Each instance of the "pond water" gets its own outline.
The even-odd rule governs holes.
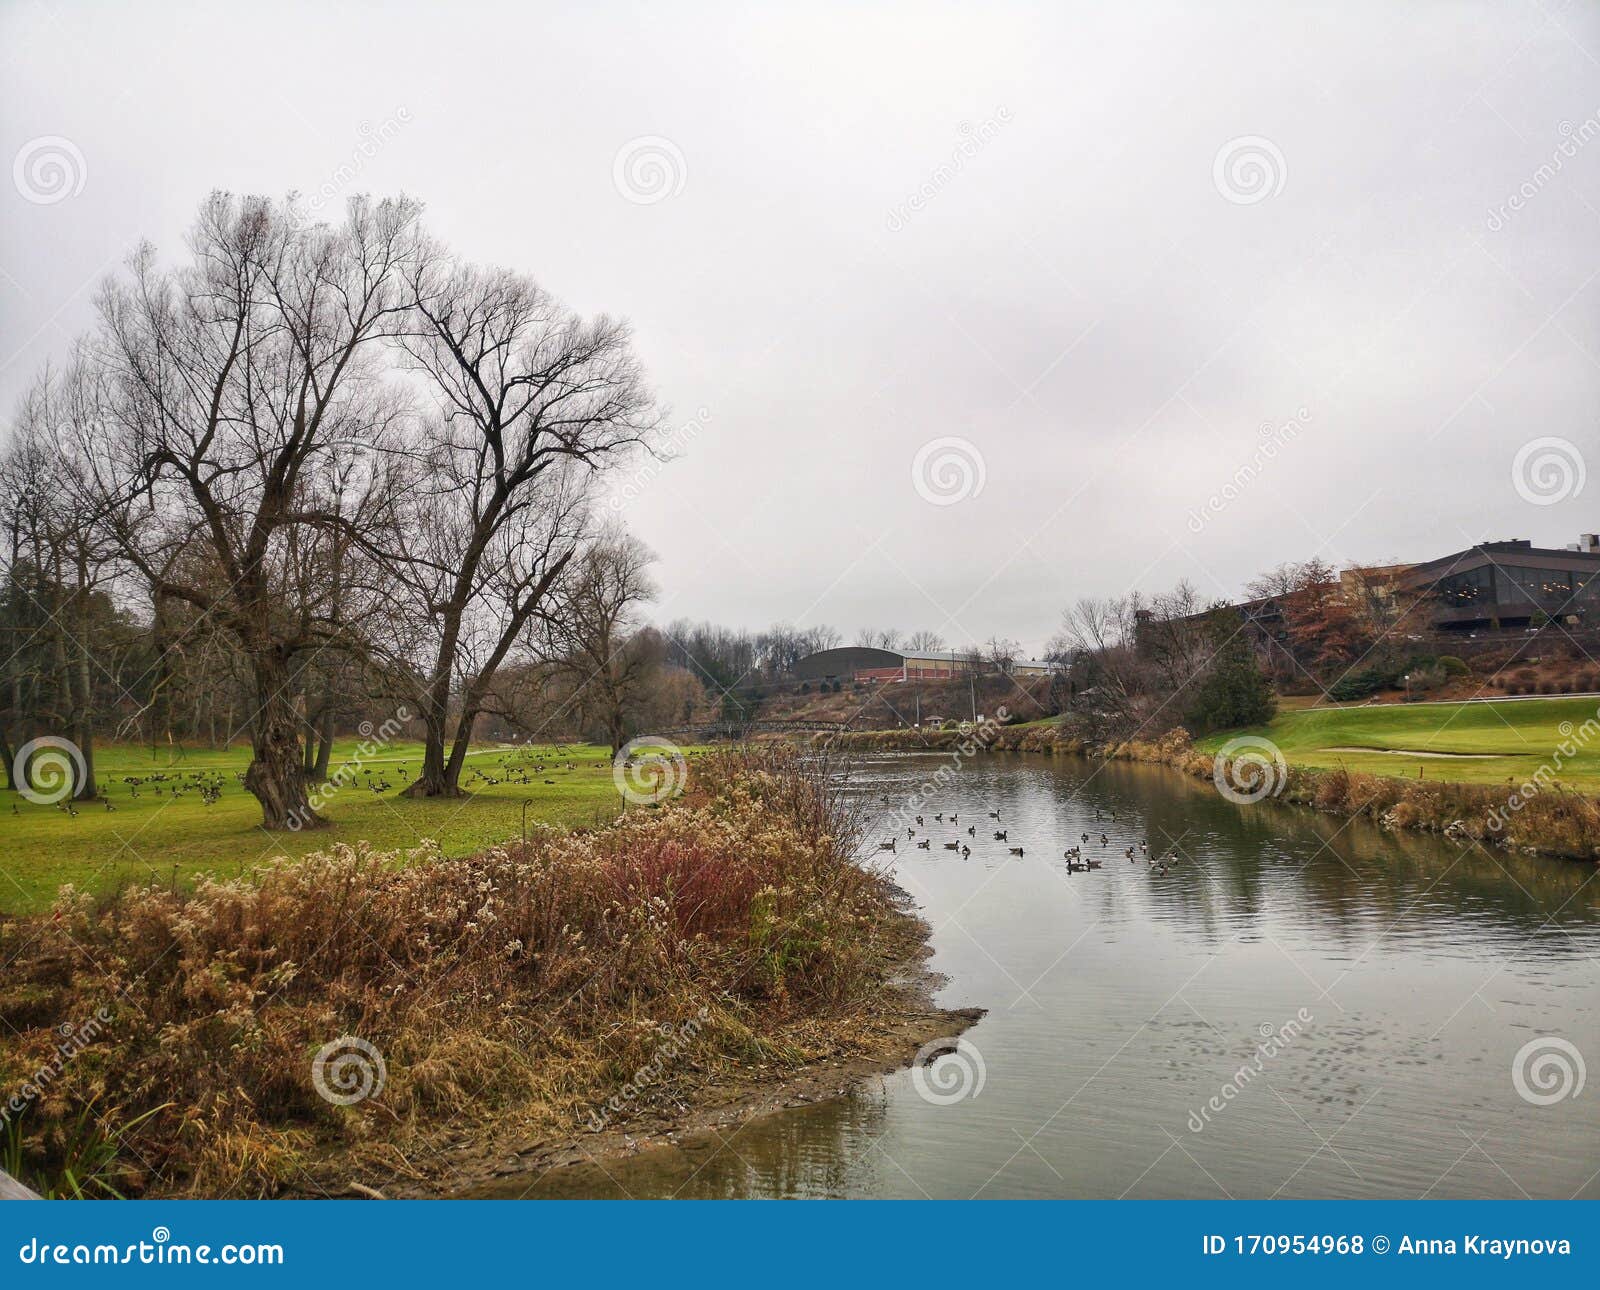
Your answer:
[[[1582,1067],[1600,1061],[1600,883],[1592,866],[1505,855],[1272,803],[1238,805],[1166,768],[998,754],[971,761],[922,808],[933,848],[920,851],[900,832],[891,870],[933,926],[934,967],[948,978],[939,1003],[989,1009],[957,1052],[871,1082],[838,1099],[764,1118],[707,1140],[597,1167],[579,1166],[509,1183],[498,1195],[746,1197],[1600,1197],[1600,1071]],[[859,764],[849,790],[887,817],[948,759],[904,754]],[[1061,853],[1074,844],[1103,869],[1070,873]],[[1179,861],[1160,875],[1137,846]],[[941,846],[957,838],[972,847],[967,859]]]

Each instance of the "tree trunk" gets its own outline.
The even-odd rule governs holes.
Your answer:
[[[458,783],[458,777],[452,778],[447,767],[445,749],[447,733],[448,702],[446,681],[444,698],[436,692],[428,696],[423,705],[424,743],[423,764],[420,773],[403,794],[410,797],[456,797],[463,796]]]
[[[300,756],[300,740],[293,696],[288,692],[289,672],[281,660],[258,655],[255,661],[256,710],[252,731],[252,760],[247,769],[243,784],[261,802],[264,827],[269,830],[298,829],[321,826],[326,823],[309,805]]]
[[[314,783],[325,783],[328,778],[331,762],[332,747],[334,739],[334,712],[331,700],[322,712],[318,740],[318,747],[316,761],[313,770]]]

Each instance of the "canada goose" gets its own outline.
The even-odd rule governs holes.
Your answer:
[[[953,824],[958,824],[958,814],[953,813],[950,818],[950,822]]]
[[[998,830],[993,833],[994,840],[1008,840],[1008,831],[1004,830]]]
[[[968,830],[969,836],[975,836],[975,826],[969,826]]]
[[[1000,818],[1000,811],[992,811],[988,813],[989,818],[997,820]]]
[[[934,819],[935,817],[936,822],[943,822],[943,814],[935,814]]]
[[[920,825],[924,823],[923,815],[916,815],[916,823]]]
[[[923,849],[929,849],[931,846],[931,840],[925,839],[916,843],[916,847]]]
[[[1100,844],[1103,846],[1109,842],[1108,835],[1102,832],[1100,836]]]
[[[1098,869],[1102,868],[1102,861],[1091,859],[1085,862],[1085,867],[1089,869]]]
[[[1009,853],[1013,855],[1022,856],[1024,855],[1024,848],[1020,847],[1015,848],[1008,848]]]
[[[1165,876],[1167,872],[1167,866],[1164,864],[1155,871],[1159,876]]]
[[[897,838],[879,842],[879,849],[885,849],[893,851],[897,849]]]
[[[971,852],[969,847],[964,844],[961,847],[961,853],[964,859],[970,856]]]
[[[1080,842],[1086,844],[1090,841],[1090,835],[1086,831],[1080,835]]]
[[[943,844],[945,849],[952,850],[956,850],[962,845],[958,842],[950,842]]]
[[[914,836],[914,830],[908,825],[906,830],[908,837],[908,839]]]
[[[1086,863],[1073,862],[1069,861],[1067,865],[1068,872],[1086,872],[1090,866]]]

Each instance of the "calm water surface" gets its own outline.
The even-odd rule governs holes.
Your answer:
[[[1238,806],[1164,768],[996,754],[968,765],[922,809],[934,849],[917,850],[901,835],[892,871],[933,926],[934,967],[950,978],[938,1001],[990,1010],[965,1036],[973,1051],[938,1061],[931,1073],[963,1097],[946,1105],[928,1100],[908,1071],[881,1078],[845,1098],[769,1117],[700,1144],[646,1153],[620,1165],[553,1171],[530,1190],[524,1178],[498,1194],[732,1197],[1600,1197],[1600,1067],[1576,1094],[1539,1106],[1518,1095],[1512,1066],[1530,1040],[1564,1039],[1600,1066],[1600,883],[1591,867],[1505,856],[1272,804]],[[945,762],[937,755],[875,758],[856,771],[849,790],[886,815]],[[1103,871],[1068,874],[1061,852],[1087,831]],[[1140,840],[1183,857],[1164,877],[1122,853]],[[967,860],[939,845],[960,838],[973,848]],[[996,809],[1010,840],[992,840]],[[1265,1040],[1295,1020],[1279,1046]]]

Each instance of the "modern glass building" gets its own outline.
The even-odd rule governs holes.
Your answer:
[[[1576,547],[1564,549],[1537,548],[1525,540],[1484,543],[1405,570],[1394,580],[1397,593],[1424,600],[1433,628],[1445,631],[1497,630],[1560,623],[1572,626],[1600,624],[1600,541],[1587,534]]]

